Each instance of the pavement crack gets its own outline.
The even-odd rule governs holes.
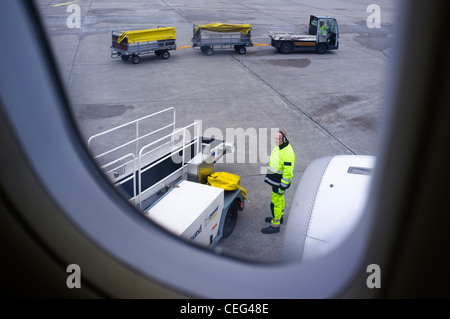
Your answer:
[[[67,78],[66,87],[67,89],[69,86],[69,85],[71,77],[75,64],[80,44],[82,37],[82,33],[83,31],[80,32],[80,37],[77,44],[73,60],[71,64],[69,74]],[[86,14],[86,18],[88,15],[92,4],[92,0],[89,3],[89,5]],[[84,28],[79,29],[82,30],[84,30]],[[86,20],[85,18],[84,21]]]
[[[169,4],[164,0],[160,0],[162,3],[172,10],[177,14],[182,17],[182,18],[188,22],[193,23],[193,22],[186,17],[186,16],[179,12],[180,11],[173,6]]]
[[[279,91],[260,76],[251,69],[235,56],[232,57],[238,62],[252,74],[260,80],[279,96],[289,105],[294,108],[300,112],[310,120],[323,131],[331,137],[345,148],[354,155],[356,154],[351,148],[346,145],[322,125],[311,116],[294,103],[285,95]]]

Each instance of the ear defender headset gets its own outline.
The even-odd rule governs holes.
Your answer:
[[[282,131],[279,131],[279,133],[281,133],[283,137],[283,143],[287,142],[287,139],[285,135]]]

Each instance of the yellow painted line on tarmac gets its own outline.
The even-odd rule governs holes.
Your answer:
[[[253,43],[253,46],[269,46],[269,44],[259,43]]]
[[[69,2],[63,3],[52,5],[54,7],[65,5],[66,5],[70,4],[75,3],[80,1],[73,1]]]
[[[177,46],[176,50],[177,48],[177,50],[180,49],[190,48],[193,47],[189,45],[187,46]]]

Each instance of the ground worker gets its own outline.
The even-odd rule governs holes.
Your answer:
[[[271,225],[261,230],[264,234],[278,233],[280,230],[280,225],[283,221],[283,217],[285,205],[285,200],[284,193],[290,186],[292,180],[295,161],[295,154],[287,138],[287,135],[285,131],[280,130],[275,135],[275,142],[276,146],[271,154],[268,171],[265,178],[265,182],[272,186],[272,194],[270,207],[272,215],[272,217],[267,217],[264,221],[271,223]]]
[[[324,21],[321,21],[320,24],[319,31],[319,35],[326,36],[328,35],[328,26],[327,24],[326,26]]]

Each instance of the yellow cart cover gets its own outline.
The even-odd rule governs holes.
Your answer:
[[[219,32],[240,32],[244,34],[247,34],[252,28],[253,27],[249,24],[230,24],[218,23],[214,23],[212,24],[202,25],[198,25],[196,29],[195,28],[195,32],[198,32],[199,29],[212,31]]]
[[[176,32],[174,27],[162,27],[164,28],[149,29],[145,30],[129,31],[125,31],[120,35],[118,39],[118,43],[122,43],[123,39],[127,38],[129,44],[136,42],[143,42],[152,41],[165,40],[176,39]]]
[[[241,189],[244,199],[246,199],[247,190],[241,187],[240,184],[240,176],[226,172],[216,172],[211,174],[211,175],[207,177],[207,185],[208,185],[216,187],[221,188],[227,191],[233,191],[231,190]]]

